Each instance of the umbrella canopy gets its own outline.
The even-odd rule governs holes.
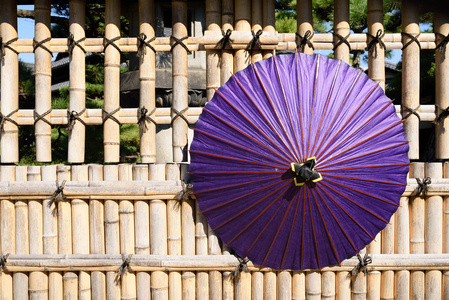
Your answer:
[[[317,269],[336,264],[354,255],[374,239],[377,233],[385,227],[396,210],[405,187],[409,168],[408,145],[401,120],[396,115],[394,107],[381,88],[360,70],[352,68],[344,62],[317,55],[295,54],[281,55],[256,63],[237,73],[225,84],[217,90],[213,98],[205,107],[195,128],[195,135],[190,149],[191,157],[190,171],[195,195],[200,209],[207,219],[210,226],[229,247],[242,257],[246,256],[256,264],[277,269]]]

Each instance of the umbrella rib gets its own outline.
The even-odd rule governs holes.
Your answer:
[[[391,101],[388,103],[378,111],[372,116],[364,123],[352,132],[340,142],[337,146],[333,147],[330,151],[328,150],[326,154],[323,154],[323,152],[319,153],[324,155],[322,159],[326,158],[327,156],[339,147],[347,140],[358,132],[370,122],[377,116],[387,108],[393,101]],[[335,140],[335,138],[340,132],[340,130],[334,137]]]
[[[293,124],[292,120],[288,103],[286,98],[284,89],[280,75],[276,58],[276,55],[272,57],[275,65],[277,76],[282,92],[284,100],[291,127],[291,128],[293,132],[293,136],[296,143],[296,149],[298,152],[299,159],[301,156],[299,144],[297,139],[297,135],[295,131],[295,127]]]
[[[354,116],[360,109],[366,101],[371,95],[375,90],[378,87],[379,83],[377,83],[374,87],[368,94],[360,104],[357,108],[352,114],[346,121],[339,129],[335,135],[334,135],[330,141],[326,143],[326,147],[325,145],[322,150],[315,156],[321,156],[321,155],[328,147],[339,134],[346,126],[352,119]],[[347,96],[348,98],[350,93],[350,91]],[[317,151],[322,147],[320,146],[318,150],[317,148]],[[352,88],[351,86],[351,90],[352,92]],[[345,101],[346,103],[346,98]]]
[[[340,178],[347,179],[364,181],[378,183],[394,185],[401,186],[405,186],[408,184],[404,184],[392,182],[384,181],[369,179],[361,178],[349,177],[345,176],[337,175],[326,174],[326,178],[328,176],[336,178]]]
[[[378,197],[372,195],[350,187],[334,181],[330,180],[327,178],[326,180],[329,182],[340,186],[351,190],[359,193],[373,198],[397,207],[401,206],[400,205]]]
[[[379,135],[402,123],[406,120],[402,120],[385,129],[379,132],[360,142],[354,145],[335,155],[323,161],[321,161],[320,165],[323,164],[328,161],[342,155],[343,154],[354,148]],[[317,165],[318,167],[318,164]]]
[[[230,245],[231,243],[245,231],[246,231],[248,227],[252,225],[259,217],[275,203],[282,195],[283,194],[281,194],[267,206],[264,209],[261,213],[257,216],[246,226],[235,236],[228,242],[227,241],[226,246]],[[262,200],[257,201],[257,203],[258,203],[264,199],[260,199]],[[286,184],[281,187],[281,188],[286,186]],[[215,228],[216,229],[211,229],[213,230],[217,229]],[[280,189],[279,187],[278,191]]]
[[[373,168],[384,167],[403,166],[410,165],[410,163],[401,163],[399,164],[393,164],[377,165],[363,166],[359,166],[343,168],[330,169],[320,168],[316,168],[317,171],[322,172],[338,171],[345,170],[362,169]]]
[[[306,205],[305,192],[304,194],[303,209],[302,224],[302,228],[301,243],[301,247],[300,264],[300,269],[303,270],[304,249],[304,243],[305,225],[305,215]]]
[[[308,185],[307,186],[307,195],[311,220],[312,231],[315,245],[316,253],[318,264],[319,269],[321,270],[321,263],[320,261],[319,250],[316,235],[313,217],[312,204],[311,206],[310,194],[309,196],[310,189]]]
[[[290,165],[279,161],[275,159],[265,155],[261,153],[239,145],[213,135],[205,132],[198,129],[194,129],[194,131],[196,131],[215,139],[223,142],[228,144],[239,148],[255,154],[259,155],[268,159],[276,162],[281,164],[282,165],[288,167],[286,168],[290,167]]]
[[[258,80],[263,89],[266,96],[269,102],[281,127],[286,136],[291,148],[293,149],[294,148],[291,142],[284,126],[277,112],[269,95],[261,80],[260,76],[255,65],[253,64],[250,65],[253,67],[252,69],[255,73]],[[286,144],[284,140],[284,144],[290,151],[290,152],[297,162],[299,160],[298,156],[297,158],[294,152],[292,152],[290,148]],[[281,136],[278,133],[279,137]]]
[[[298,98],[298,105],[299,111],[301,136],[302,144],[302,151],[303,155],[305,155],[305,151],[304,134],[303,126],[302,121],[303,123],[302,116],[302,111],[301,107],[302,107],[301,103],[300,90],[300,79],[299,81],[300,76],[299,69],[298,57],[298,53],[296,50],[295,55],[297,76],[297,80]],[[304,161],[299,161],[302,162]]]
[[[312,106],[308,133],[307,150],[305,159],[306,158],[310,157],[309,152],[310,142],[310,138],[311,134],[312,124],[314,113],[315,104],[316,92],[317,81],[319,68],[320,54],[317,55],[316,65],[315,76],[313,93],[312,100]]]
[[[282,174],[286,172],[282,171],[226,171],[224,172],[187,172],[187,174],[192,174],[197,175],[195,174],[203,175],[201,174],[207,175],[207,174],[211,175],[220,174],[271,174],[275,173]]]
[[[217,119],[224,123],[238,132],[256,143],[261,146],[265,148],[274,154],[283,159],[287,162],[290,163],[287,159],[283,157],[262,143],[258,141],[252,137],[236,127],[227,122],[217,115],[213,113],[206,108],[203,108],[204,111],[206,111]],[[288,156],[287,154],[280,149],[272,142],[278,149],[284,153],[284,155]],[[217,89],[217,93],[226,101],[228,101],[220,94]],[[271,141],[268,137],[264,135],[267,140]],[[250,125],[251,123],[256,129],[255,125],[253,125],[250,121]],[[258,129],[260,133],[260,129],[256,128]]]
[[[217,94],[219,94],[222,98],[224,100],[236,111],[246,120],[269,141],[287,157],[291,160],[293,156],[290,156],[268,137],[260,128],[256,126],[241,112],[218,90],[216,90]],[[259,108],[240,83],[235,75],[233,74],[232,76],[242,90],[246,95],[264,118],[267,124],[269,124],[271,128],[277,135],[280,139],[283,144],[288,148],[285,144],[285,142],[281,139],[279,135],[273,127],[272,125],[262,113]],[[220,118],[218,119],[222,120],[223,122],[225,121]],[[285,158],[283,158],[287,161],[290,161]],[[279,157],[279,154],[275,154],[278,155]]]

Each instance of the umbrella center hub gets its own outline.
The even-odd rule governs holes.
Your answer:
[[[295,162],[291,163],[291,170],[293,171],[294,175],[294,181],[296,186],[300,186],[304,185],[307,181],[316,182],[320,181],[322,179],[321,174],[315,171],[314,169],[316,162],[315,156],[307,159],[305,163],[301,164]]]

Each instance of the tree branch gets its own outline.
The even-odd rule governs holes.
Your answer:
[[[51,16],[51,23],[55,23],[60,25],[66,28],[68,28],[69,24],[69,19],[64,17],[56,16]],[[34,11],[27,10],[17,9],[17,17],[22,18],[35,19],[35,15]]]

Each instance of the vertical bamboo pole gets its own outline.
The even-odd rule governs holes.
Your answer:
[[[447,46],[436,50],[435,57],[435,76],[436,88],[435,92],[436,104],[438,104],[444,109],[449,106],[449,88],[447,84],[447,80],[449,77],[449,58],[449,49]],[[449,131],[444,129],[449,127],[449,119],[445,118],[436,124],[436,143],[435,154],[437,159],[449,159],[449,147],[445,146],[449,144]],[[434,18],[435,22],[434,28],[435,32],[440,34],[443,36],[437,35],[437,44],[442,43],[443,37],[449,35],[449,16],[443,9],[435,12]]]
[[[338,300],[349,299],[351,298],[351,277],[350,273],[345,271],[340,271],[342,272],[337,272],[336,280],[336,284],[337,288],[336,295]]]
[[[262,272],[253,272],[252,275],[252,292],[251,290],[253,300],[263,300],[264,298],[264,276]]]
[[[311,299],[312,300],[317,299],[321,299],[321,275],[319,272],[315,272],[311,271],[312,272],[306,272],[305,281],[305,285],[306,295],[307,299]]]
[[[275,1],[273,0],[262,0],[263,10],[263,31],[265,32],[269,32],[270,34],[274,34],[276,33],[275,26]],[[263,59],[266,59],[272,56],[274,51],[269,50],[265,50],[264,52],[263,50]]]
[[[43,211],[42,202],[39,200],[29,200],[28,204],[29,214],[29,235],[30,249],[29,247],[30,254],[43,254]],[[45,272],[29,272],[29,299],[48,299],[48,277]],[[27,181],[41,181],[40,167],[38,166],[28,166]],[[1,176],[6,175],[2,168]]]
[[[303,37],[304,37],[307,31],[313,32],[313,28],[312,7],[312,0],[297,0],[297,33]],[[304,53],[311,54],[313,53],[313,49],[306,44],[304,48]],[[310,41],[313,42],[313,37]]]
[[[58,254],[58,229],[57,214],[53,213],[54,206],[50,207],[48,206],[50,199],[43,200],[43,254]],[[63,298],[63,281],[61,272],[49,272],[48,276],[49,292],[49,299],[54,300]],[[56,165],[47,165],[41,167],[42,181],[55,182],[57,177],[56,174]]]
[[[116,48],[110,45],[104,50],[104,61],[105,65],[104,72],[104,109],[107,113],[111,113],[120,107],[120,102],[119,80],[120,76],[120,53]],[[104,122],[104,158],[105,162],[118,162],[120,154],[120,125],[116,123],[113,119],[109,118]],[[120,0],[106,0],[105,19],[105,38],[111,40],[120,36]],[[119,118],[119,112],[113,114],[114,118]],[[118,41],[113,42],[118,45]]]
[[[104,202],[101,200],[92,199],[89,201],[90,227],[90,254],[105,254],[105,233]],[[100,271],[94,271],[91,273],[92,287],[92,299],[97,300],[106,299],[106,282],[105,273]],[[103,181],[103,165],[89,165],[89,181]]]
[[[293,299],[306,299],[306,295],[305,293],[306,289],[305,284],[305,273],[303,272],[298,272],[294,271],[292,276],[293,286],[293,291],[292,295]]]
[[[134,205],[135,209],[135,232],[136,240],[135,253],[137,254],[150,255],[150,230],[149,232],[150,225],[149,204],[149,200],[136,200]],[[137,299],[150,299],[150,272],[137,272],[136,276],[137,292]],[[148,165],[142,165],[134,165],[134,180],[142,180],[147,181],[149,177]]]
[[[257,33],[258,31],[263,29],[263,5],[262,0],[252,0],[251,7],[251,19],[252,25],[251,30]],[[259,61],[263,59],[262,50],[260,49],[256,48],[252,50],[251,57],[251,62],[255,62]]]
[[[449,253],[449,196],[445,196],[443,205],[444,209],[444,213],[443,234],[444,232],[443,241],[443,253]],[[443,278],[443,283],[444,291],[443,295],[446,300],[449,296],[449,272],[445,272]],[[444,178],[449,178],[449,162],[445,162],[443,165],[443,174]]]
[[[425,232],[424,228],[425,206],[425,202],[423,196],[419,197],[415,197],[411,198],[411,239],[410,241],[411,245],[410,249],[412,254],[423,254],[424,252]],[[411,293],[412,298],[419,299],[424,299],[424,279],[425,275],[423,271],[411,271]],[[412,164],[411,174],[412,172],[412,177],[423,178],[425,174],[424,163],[418,163],[416,162]]]
[[[168,245],[168,255],[182,255],[181,234],[181,205],[180,200],[174,199],[172,200],[167,200],[167,223]],[[169,299],[182,299],[182,280],[181,273],[176,271],[171,271],[169,274]],[[172,163],[167,165],[166,169],[167,175],[167,180],[180,180],[180,164]]]
[[[368,74],[371,79],[375,81],[380,83],[379,85],[385,90],[385,49],[381,48],[381,46],[378,42],[368,54]],[[367,17],[368,29],[368,33],[373,36],[375,36],[380,29],[384,33],[383,20],[383,0],[369,0],[368,3]]]
[[[74,199],[71,201],[72,207],[72,224],[73,246],[73,254],[90,254],[89,235],[89,207],[86,200],[78,199]],[[91,278],[90,273],[83,271],[79,271],[79,299],[91,299]],[[88,165],[73,165],[71,169],[71,179],[74,181],[88,181]]]
[[[214,90],[220,86],[220,50],[206,50],[206,84],[207,100],[210,101],[214,94]],[[206,0],[206,24],[207,30],[221,30],[221,0]]]
[[[335,272],[323,272],[322,275],[322,299],[335,299],[336,293],[336,289],[335,285],[336,279]]]
[[[14,202],[4,199],[0,201],[0,218],[1,222],[0,224],[1,254],[15,254],[16,252],[15,234],[16,224]],[[2,299],[13,299],[13,273],[6,273],[1,270],[1,275]],[[1,181],[14,181],[15,173],[15,166],[1,166],[0,173]]]
[[[278,299],[281,300],[290,300],[292,296],[292,276],[290,272],[288,271],[283,271],[278,273],[278,287],[279,285],[278,294]]]
[[[181,162],[186,160],[186,155],[188,140],[188,125],[183,118],[180,117],[174,112],[177,111],[185,116],[188,114],[182,111],[188,107],[188,62],[187,51],[179,44],[172,49],[172,72],[173,102],[172,106],[173,112],[171,117],[175,119],[172,123],[173,133],[173,162]],[[179,39],[187,36],[187,0],[172,0],[173,37]]]
[[[264,282],[263,286],[264,292],[264,300],[275,300],[277,297],[277,282],[276,273],[272,271],[266,271],[268,272],[264,272]]]
[[[156,255],[167,255],[167,212],[166,203],[162,200],[150,200],[150,244],[151,254]],[[168,276],[167,272],[161,271],[155,271],[151,273],[151,279],[152,299],[168,299]],[[165,180],[165,164],[151,164],[149,172],[150,180]]]
[[[349,0],[335,0],[334,17],[334,33],[341,35],[344,39],[350,33],[349,18]],[[348,46],[343,41],[339,46],[335,48],[334,56],[336,59],[340,59],[345,62],[349,64],[349,55],[350,50]],[[334,45],[340,42],[340,39],[336,36],[334,36]]]
[[[147,48],[140,57],[139,75],[140,79],[140,107],[148,109],[148,113],[151,113],[155,107],[155,79],[156,75],[155,64],[155,54],[152,50]],[[154,163],[156,160],[156,126],[151,122],[145,123],[148,127],[146,132],[140,132],[140,154],[142,163]],[[139,0],[140,32],[146,35],[149,40],[155,36],[154,25],[154,0]]]
[[[64,294],[63,292],[64,298],[66,300],[75,300],[79,298],[78,291],[78,277],[76,273],[74,272],[65,272],[64,277],[63,275]]]
[[[420,78],[420,65],[420,50],[418,44],[413,42],[403,49],[402,58],[402,104],[412,109],[417,108],[419,104]],[[403,0],[401,8],[402,18],[402,32],[415,36],[420,33],[419,24],[419,18],[418,11],[414,5],[408,1]],[[419,119],[413,114],[408,117],[404,123],[405,132],[410,143],[409,158],[412,159],[419,159]],[[403,44],[406,45],[411,39],[404,35],[403,38]],[[405,115],[408,110],[404,110]]]
[[[371,271],[368,275],[367,280],[368,278],[368,282],[367,291],[367,295],[369,299],[380,299],[381,289],[381,273],[378,271]],[[380,233],[378,233],[374,240],[366,247],[367,251],[366,252],[370,254],[381,254],[383,247],[383,240],[384,236]],[[394,226],[390,228],[394,231]],[[389,226],[391,225],[387,225],[387,227]]]
[[[196,219],[195,227],[196,249],[196,255],[208,255],[208,238],[207,234],[208,230],[208,225],[205,217],[201,213],[197,204],[195,202],[195,221]],[[208,272],[198,271],[196,275],[196,282],[197,300],[205,300],[209,299],[209,276]]]
[[[223,282],[223,300],[229,300],[234,299],[234,286],[231,274],[231,272],[223,272],[222,278]]]
[[[378,282],[370,282],[369,287],[368,295],[370,295],[370,292],[380,296],[380,299],[394,299],[394,278],[395,276],[394,271],[383,271],[381,277],[381,281],[379,277]],[[382,254],[395,254],[395,216],[393,215],[390,220],[390,222],[382,232]],[[375,289],[370,286],[376,286]],[[374,299],[374,297],[370,297],[370,299]],[[375,299],[379,299],[379,297],[375,297]]]
[[[232,49],[223,49],[221,52],[221,59],[220,66],[221,70],[220,77],[220,84],[222,85],[228,81],[234,71],[234,57]],[[222,31],[226,32],[228,29],[233,30],[234,28],[234,0],[222,0],[222,19],[221,17],[222,25]]]
[[[235,299],[238,300],[251,299],[251,273],[249,272],[241,272],[238,278],[235,279]]]
[[[40,115],[44,115],[47,111],[51,109],[51,53],[42,47],[37,47],[35,51],[35,111]],[[35,39],[37,43],[39,43],[51,37],[50,28],[51,28],[50,19],[50,0],[35,0]],[[51,161],[51,126],[46,123],[42,120],[35,123],[36,156],[36,160],[40,162],[47,162]],[[49,49],[50,45],[50,42],[48,41],[41,45]],[[51,112],[44,117],[48,120],[50,120]]]
[[[104,206],[105,232],[105,250],[106,254],[120,254],[120,242],[119,219],[119,208],[118,201],[114,200],[105,200]],[[116,273],[111,271],[106,273],[106,294],[109,299],[121,299],[121,294],[120,285],[115,283]],[[118,165],[104,165],[103,168],[104,173],[103,176],[105,181],[118,181]]]
[[[425,235],[426,239],[425,248],[425,253],[434,254],[441,254],[443,246],[442,244],[443,234],[443,198],[440,196],[431,196],[426,199],[425,220],[426,220]],[[442,271],[437,270],[426,271],[426,286],[425,295],[427,299],[442,299]],[[427,163],[426,168],[426,177],[429,177],[433,179],[441,179],[443,176],[442,163]]]
[[[249,0],[234,1],[235,8],[234,6],[235,24],[235,30],[240,31],[251,31],[251,1]],[[243,69],[250,64],[250,54],[248,50],[244,49],[240,49],[235,51],[234,64],[234,71],[237,72]]]
[[[0,100],[2,98],[1,113],[6,116],[10,114],[19,107],[18,70],[18,54],[5,47],[5,55],[0,63],[1,83],[3,87],[9,87],[1,89]],[[0,157],[2,163],[13,163],[19,161],[19,154],[18,131],[17,126],[8,121],[4,123],[4,129],[1,133],[0,145],[1,150]],[[3,39],[3,44],[17,38],[17,9],[15,0],[10,0],[2,2],[2,8],[0,14],[0,35]],[[10,118],[16,121],[17,119],[14,113]]]

